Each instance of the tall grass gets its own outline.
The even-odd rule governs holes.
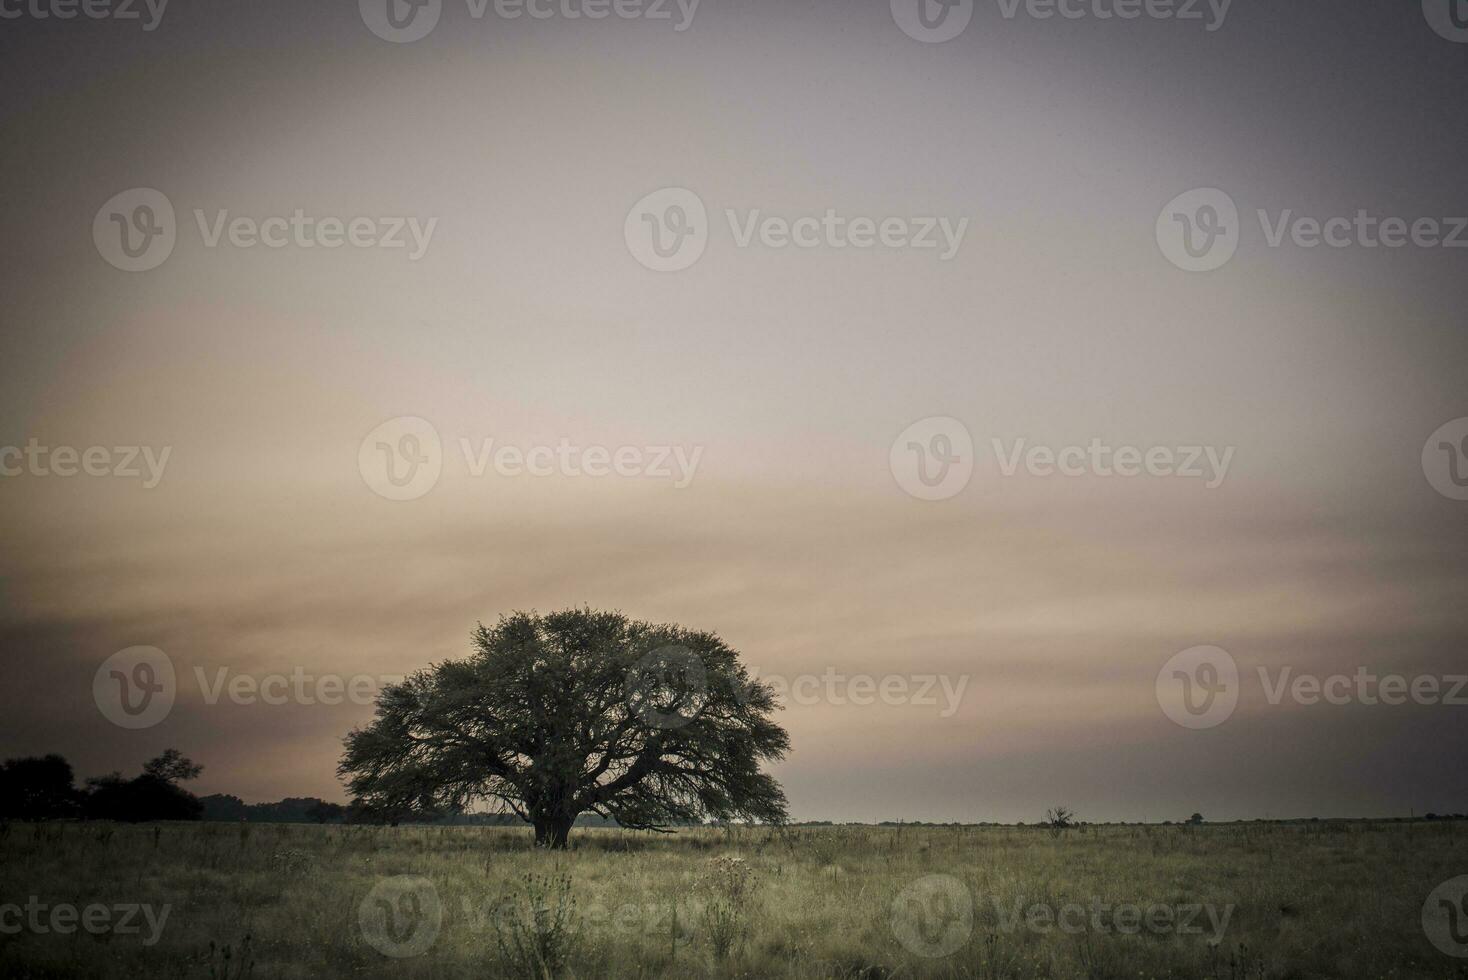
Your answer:
[[[213,824],[138,826],[91,824],[11,825],[0,832],[0,903],[171,905],[157,945],[119,933],[0,932],[0,977],[484,978],[500,976],[678,978],[693,976],[813,978],[1176,978],[1180,980],[1304,980],[1317,977],[1468,978],[1468,961],[1448,958],[1427,943],[1420,921],[1423,900],[1437,884],[1468,871],[1468,828],[1459,823],[1246,824],[1196,827],[1088,827],[1055,837],[1041,828],[883,827],[700,829],[664,836],[612,830],[576,830],[568,853],[536,851],[527,831],[493,828]],[[1089,919],[1079,932],[1032,928],[1020,914],[1029,908],[1099,903],[1229,908],[1221,936],[1098,928]],[[387,955],[364,934],[360,908],[376,884],[396,876],[419,876],[431,884],[440,914],[433,941],[420,956]],[[902,899],[915,882],[934,875],[956,881],[971,903],[967,933],[951,932],[950,897]],[[964,937],[951,953],[930,957],[902,940],[893,915],[909,906],[935,918],[913,925],[919,938]]]

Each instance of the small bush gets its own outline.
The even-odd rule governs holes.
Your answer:
[[[529,873],[522,877],[520,891],[503,899],[493,920],[499,959],[508,975],[542,980],[562,974],[575,945],[575,932],[577,924],[576,903],[571,894],[572,883],[569,875],[544,875]]]

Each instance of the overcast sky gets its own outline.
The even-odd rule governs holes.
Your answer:
[[[83,776],[125,770],[172,745],[206,766],[198,792],[343,798],[334,774],[343,734],[372,715],[368,704],[252,703],[227,691],[281,675],[381,679],[467,653],[470,628],[514,609],[591,605],[718,632],[766,677],[818,677],[780,713],[795,747],[777,770],[799,819],[1033,820],[1058,803],[1091,820],[1398,814],[1468,810],[1468,688],[1443,703],[1468,662],[1468,502],[1456,498],[1447,443],[1468,436],[1466,300],[1468,216],[1468,46],[1433,4],[1197,3],[1198,18],[1106,17],[1118,0],[1088,0],[1075,19],[979,0],[962,32],[940,44],[904,2],[709,0],[593,20],[596,0],[566,0],[514,19],[446,0],[425,37],[394,35],[380,3],[182,0],[135,20],[58,20],[3,0],[1,24],[0,447],[48,449],[1,456],[0,755],[63,751]],[[93,691],[103,661],[135,645],[158,648],[177,671],[171,710],[148,728],[114,725]],[[1226,650],[1239,670],[1229,717],[1199,728],[1169,720],[1170,657],[1203,644]],[[1315,703],[1269,693],[1284,678],[1359,673],[1437,679],[1439,703]],[[1221,191],[1224,251],[1189,257],[1170,236],[1191,221],[1199,244],[1215,212],[1180,194]],[[853,675],[902,679],[911,696],[853,704]],[[1134,477],[1115,473],[1117,447],[1159,451]],[[1338,247],[1312,241],[1300,217],[1335,223]],[[1411,230],[1401,248],[1376,244],[1388,218]],[[680,269],[655,271],[654,226]],[[781,243],[798,218],[806,246]]]

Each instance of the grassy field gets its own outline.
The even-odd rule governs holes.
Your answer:
[[[1079,828],[1055,837],[1040,828],[857,827],[686,831],[670,836],[578,828],[568,853],[535,852],[527,830],[238,824],[14,824],[0,829],[0,939],[0,976],[273,977],[811,977],[1154,978],[1468,977],[1468,959],[1455,959],[1428,942],[1423,905],[1438,886],[1468,871],[1468,825],[1460,823],[1321,824]]]

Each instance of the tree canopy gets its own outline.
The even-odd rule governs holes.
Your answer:
[[[783,822],[787,814],[783,790],[760,766],[785,756],[789,736],[770,717],[777,706],[772,689],[751,679],[735,651],[713,633],[631,620],[620,613],[573,609],[545,615],[517,612],[472,632],[473,654],[465,660],[434,664],[381,691],[373,723],[348,734],[339,771],[360,806],[394,817],[462,811],[484,802],[507,809],[534,827],[537,845],[563,848],[576,816],[591,811],[629,828],[656,830],[709,818]]]

